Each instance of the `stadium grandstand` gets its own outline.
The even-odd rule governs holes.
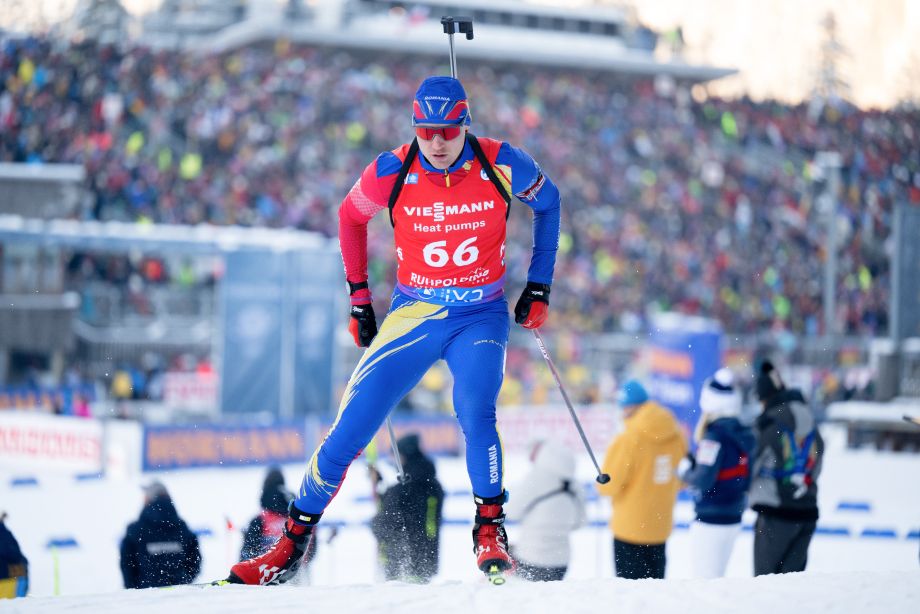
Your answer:
[[[199,44],[209,50],[234,48],[262,40],[283,38],[299,43],[319,44],[389,53],[397,51],[443,57],[444,52],[439,20],[442,15],[465,15],[471,17],[476,25],[476,44],[461,52],[463,57],[494,62],[565,67],[581,70],[590,68],[624,74],[667,75],[694,81],[705,81],[733,74],[734,69],[687,64],[678,52],[663,61],[653,55],[658,43],[657,34],[629,19],[626,10],[604,7],[576,9],[544,6],[509,1],[487,2],[476,0],[460,3],[434,1],[420,2],[401,2],[393,0],[343,0],[317,4],[311,11],[299,9],[299,4],[287,4],[287,10],[272,4],[253,3],[238,22]],[[162,17],[164,23],[175,20]]]
[[[410,138],[408,100],[424,76],[448,71],[439,16],[462,9],[460,3],[353,0],[337,2],[269,2],[165,1],[134,37],[117,1],[82,2],[64,37],[7,35],[0,51],[0,214],[5,214],[0,293],[15,296],[36,288],[53,310],[66,312],[66,331],[40,344],[0,331],[0,385],[67,381],[95,385],[98,397],[112,396],[118,370],[132,372],[134,397],[162,400],[162,387],[147,385],[162,373],[225,364],[221,315],[226,252],[218,248],[222,231],[245,227],[304,233],[334,245],[337,207],[361,170],[374,156]],[[470,93],[474,131],[517,142],[542,162],[563,193],[563,227],[549,333],[579,402],[597,402],[610,392],[611,377],[631,362],[659,312],[677,312],[716,319],[726,333],[727,357],[741,365],[764,353],[781,353],[789,364],[803,365],[801,378],[817,400],[875,396],[870,340],[891,334],[892,245],[897,206],[920,202],[920,114],[917,110],[865,111],[833,98],[800,105],[711,98],[704,84],[734,72],[730,67],[695,65],[620,8],[569,10],[498,1],[461,3],[477,24],[475,44],[459,46],[460,73]],[[216,237],[207,252],[169,250],[168,240],[104,250],[91,241],[21,241],[32,218],[78,222],[89,238],[117,224],[150,228],[192,226]],[[510,348],[503,404],[544,403],[553,387],[525,342]],[[382,314],[394,276],[389,227],[377,219],[371,226],[370,275]],[[509,229],[510,295],[519,292],[530,248],[529,224],[513,220]],[[408,403],[444,410],[449,399],[435,374]],[[832,171],[817,162],[818,152],[840,153],[839,198],[825,204]],[[837,234],[829,313],[823,281],[828,256],[824,230],[831,224]],[[42,328],[37,310],[27,307],[5,331]],[[916,336],[918,323],[907,317],[904,336]],[[13,313],[4,300],[0,317]]]

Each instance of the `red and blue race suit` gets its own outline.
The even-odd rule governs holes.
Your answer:
[[[446,170],[434,169],[420,153],[410,167],[392,212],[398,271],[390,311],[351,376],[332,427],[310,460],[295,506],[306,513],[321,513],[340,487],[350,463],[370,441],[395,404],[413,388],[435,361],[444,359],[454,378],[453,402],[466,442],[467,467],[475,495],[492,498],[504,492],[502,446],[496,426],[495,404],[502,381],[509,328],[508,306],[504,296],[506,219],[508,205],[475,156],[468,142],[457,161]],[[558,190],[528,154],[501,141],[478,139],[502,186],[534,211],[534,246],[527,281],[551,285],[560,225],[560,199]],[[367,222],[380,211],[388,209],[390,195],[409,148],[405,145],[381,155],[370,164],[345,198],[340,209],[340,241],[347,280],[353,284],[367,281]],[[365,288],[352,295],[353,304],[370,303],[371,295]]]

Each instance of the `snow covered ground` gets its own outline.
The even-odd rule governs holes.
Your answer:
[[[920,601],[920,575],[916,572],[880,572],[808,573],[745,579],[637,581],[611,579],[589,580],[568,580],[561,583],[534,583],[512,582],[497,588],[484,582],[445,582],[424,586],[389,583],[383,585],[357,584],[347,588],[324,586],[237,587],[207,588],[185,587],[111,593],[102,595],[28,599],[0,604],[0,612],[57,613],[84,612],[176,613],[239,612],[309,612],[345,614],[436,612],[440,614],[467,614],[471,612],[584,613],[596,614],[600,611],[635,613],[678,612],[684,614],[712,614],[718,612],[742,612],[746,614],[775,614],[779,612],[911,612]]]
[[[8,523],[30,560],[31,598],[0,604],[0,612],[259,611],[277,607],[316,612],[388,611],[421,612],[437,607],[440,614],[503,605],[519,612],[596,611],[603,603],[623,612],[647,610],[774,612],[778,609],[804,611],[819,607],[832,612],[909,611],[920,601],[917,530],[920,525],[920,459],[915,455],[843,450],[838,433],[828,432],[829,449],[821,482],[821,522],[811,548],[808,573],[784,577],[751,579],[752,535],[747,530],[738,539],[726,579],[715,581],[692,580],[692,558],[685,524],[693,518],[689,501],[678,502],[675,531],[668,543],[668,581],[627,582],[612,579],[611,540],[605,524],[610,512],[606,501],[595,499],[588,504],[592,524],[573,535],[573,559],[566,582],[553,585],[536,585],[514,582],[498,589],[485,583],[474,568],[470,536],[472,505],[462,460],[447,457],[438,461],[439,475],[448,493],[442,537],[441,570],[434,584],[426,587],[379,583],[374,540],[365,524],[373,512],[368,482],[360,460],[353,468],[344,487],[323,518],[318,556],[300,585],[264,589],[241,587],[123,591],[118,564],[118,545],[127,523],[136,518],[143,500],[139,485],[152,478],[76,480],[71,477],[37,475],[37,484],[11,485],[20,474],[0,471],[0,508],[9,512]],[[204,560],[201,580],[225,577],[240,548],[240,530],[256,512],[264,468],[181,470],[155,475],[168,486],[181,516],[200,534]],[[507,459],[508,486],[513,496],[514,475],[522,475],[527,460],[512,456]],[[302,466],[284,467],[290,489],[300,483]],[[592,476],[590,463],[579,466],[589,494]]]

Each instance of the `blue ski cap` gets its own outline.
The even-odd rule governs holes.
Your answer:
[[[412,125],[470,125],[471,117],[466,93],[460,81],[452,77],[441,76],[427,77],[418,88],[413,103],[413,116]]]
[[[641,383],[634,379],[632,379],[623,384],[617,394],[617,401],[620,406],[625,407],[644,404],[648,399],[648,395]]]

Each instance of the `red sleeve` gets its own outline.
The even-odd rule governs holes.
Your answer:
[[[367,223],[378,212],[388,207],[389,194],[396,177],[391,175],[380,178],[377,175],[377,160],[366,167],[362,175],[346,196],[339,209],[339,239],[347,281],[354,283],[367,281]],[[353,304],[365,304],[371,302],[371,293],[367,288],[356,292],[351,298]]]

